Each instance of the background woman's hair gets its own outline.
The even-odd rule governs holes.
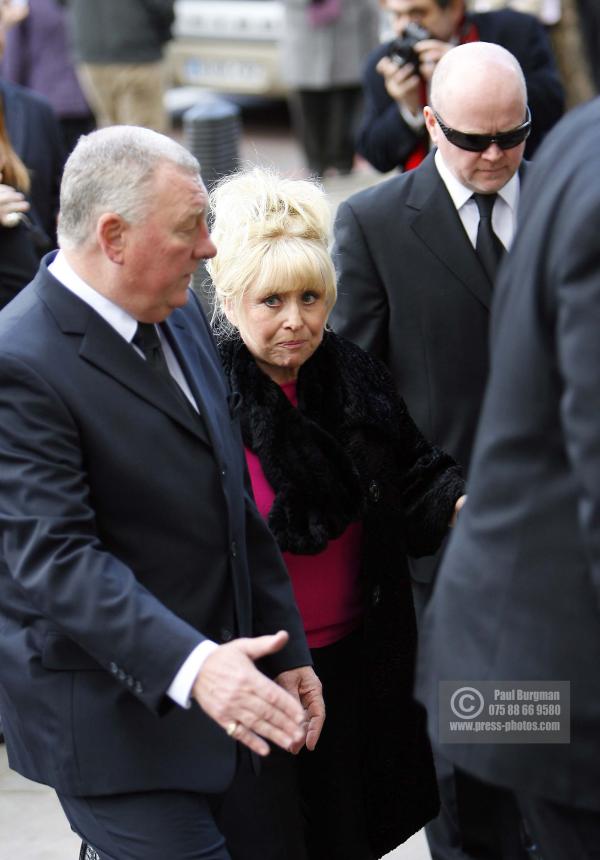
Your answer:
[[[223,179],[211,194],[212,236],[217,247],[217,256],[206,263],[214,291],[213,323],[217,329],[229,329],[224,312],[227,306],[239,307],[245,293],[251,287],[263,296],[299,288],[323,290],[327,304],[332,308],[336,297],[335,272],[328,249],[331,229],[331,211],[322,188],[313,181],[283,178],[273,171],[261,168],[252,168]]]
[[[26,193],[30,190],[30,178],[26,167],[12,147],[5,124],[4,111],[1,98],[0,100],[0,171],[2,175],[2,183],[13,187],[19,191]]]

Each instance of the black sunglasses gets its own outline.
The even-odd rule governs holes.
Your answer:
[[[526,119],[522,124],[511,130],[491,135],[461,132],[445,125],[436,111],[432,111],[437,122],[447,140],[454,145],[462,149],[473,152],[484,152],[490,145],[495,144],[502,150],[512,149],[527,139],[531,131],[531,114],[528,105]]]

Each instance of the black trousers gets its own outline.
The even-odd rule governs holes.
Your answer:
[[[292,116],[296,133],[303,147],[308,165],[311,171],[320,176],[329,168],[335,168],[341,173],[349,173],[352,169],[354,154],[354,137],[356,121],[361,100],[362,92],[360,86],[349,86],[320,90],[300,90],[293,94],[291,101]]]
[[[297,757],[274,748],[261,767],[260,775],[241,770],[225,797],[223,807],[217,817],[233,860],[372,860],[367,838],[361,772],[358,684],[362,647],[362,633],[356,633],[330,646],[312,650],[315,671],[323,683],[327,717],[321,737],[314,752],[302,751]]]
[[[191,792],[169,791],[138,793],[101,797],[75,797],[58,794],[59,800],[74,832],[95,849],[102,860],[231,860],[225,841],[215,822],[213,804],[210,796]]]
[[[522,816],[512,793],[482,782],[454,766],[444,755],[443,750],[433,743],[434,760],[441,805],[440,814],[426,825],[425,830],[432,860],[528,860]],[[413,580],[412,585],[418,628],[433,590],[434,583]]]

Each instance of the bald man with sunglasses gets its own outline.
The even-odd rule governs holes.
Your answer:
[[[334,256],[338,273],[338,300],[330,319],[333,328],[385,362],[392,372],[398,388],[424,435],[456,457],[467,473],[488,371],[488,327],[496,270],[514,237],[521,181],[526,167],[522,162],[525,144],[535,117],[530,115],[522,70],[513,55],[496,44],[475,42],[454,48],[442,57],[433,74],[429,105],[423,111],[433,149],[419,167],[359,193],[340,205],[336,219]],[[427,828],[433,860],[470,857],[465,847],[472,838],[486,839],[494,830],[469,800],[457,810],[455,773],[440,760],[438,768],[442,801],[442,815]],[[410,561],[418,615],[428,600],[440,557]],[[472,794],[460,785],[460,799]]]

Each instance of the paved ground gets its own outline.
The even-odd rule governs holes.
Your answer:
[[[25,780],[8,769],[5,746],[0,747],[0,860],[77,860],[81,841],[70,831],[54,793],[43,786]],[[283,116],[275,114],[272,123],[263,117],[246,122],[246,132],[242,141],[241,152],[244,164],[256,164],[269,165],[290,175],[300,177],[306,175],[300,150],[290,134]],[[365,164],[360,164],[355,172],[347,177],[332,177],[325,180],[325,186],[333,207],[355,191],[382,179]],[[421,832],[400,848],[388,855],[388,860],[431,860],[424,836]]]

